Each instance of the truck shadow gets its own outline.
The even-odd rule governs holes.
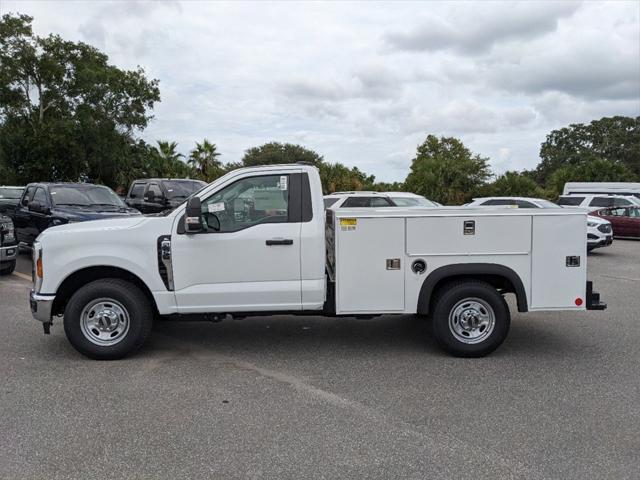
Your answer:
[[[432,335],[429,320],[413,315],[385,316],[367,320],[341,318],[280,316],[276,317],[255,317],[242,320],[231,320],[218,323],[167,321],[155,322],[154,331],[170,343],[172,338],[188,345],[222,353],[240,352],[274,354],[294,357],[303,353],[321,356],[337,351],[342,355],[370,355],[372,351],[381,354],[407,354],[416,353],[437,357],[450,357],[440,349]],[[548,356],[552,357],[580,355],[593,344],[584,344],[568,332],[564,332],[547,322],[514,319],[509,335],[503,345],[491,355],[510,357],[524,355]]]

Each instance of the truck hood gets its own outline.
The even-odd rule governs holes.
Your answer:
[[[137,210],[126,207],[119,210],[103,210],[66,207],[57,207],[52,210],[52,214],[69,220],[72,222],[78,222],[90,220],[96,220],[120,217],[140,216],[141,214]]]
[[[133,228],[145,222],[154,221],[141,215],[132,216],[130,215],[120,216],[120,217],[88,221],[81,221],[52,227],[47,229],[38,236],[37,241],[42,241],[48,237],[57,236],[73,236],[80,234],[102,232],[106,234],[108,232],[114,232],[126,230]]]

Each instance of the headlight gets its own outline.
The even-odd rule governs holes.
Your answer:
[[[597,227],[598,225],[598,223],[594,222],[587,222],[587,226],[590,227]]]
[[[11,243],[15,241],[15,232],[13,222],[3,222],[5,223],[0,223],[0,229],[4,234],[4,240],[7,242],[11,242]]]

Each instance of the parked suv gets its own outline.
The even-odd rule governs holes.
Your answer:
[[[144,214],[159,213],[164,211],[171,210],[183,202],[187,198],[208,184],[200,180],[188,179],[169,179],[153,178],[136,180],[131,185],[125,201],[128,206],[136,209]]]
[[[4,214],[12,218],[18,205],[24,191],[24,187],[6,186],[0,186],[0,214]]]
[[[65,224],[105,218],[140,215],[139,211],[127,207],[111,189],[105,186],[90,184],[58,183],[31,183],[26,187],[15,214],[14,221],[17,237],[20,247],[30,247],[41,232],[50,227]]]
[[[385,193],[370,191],[350,191],[346,192],[337,192],[324,196],[324,207],[333,209],[338,208],[370,208],[393,207],[397,206],[395,202]]]
[[[10,217],[0,214],[0,275],[6,275],[11,273],[15,270],[17,251],[17,244],[13,222]]]
[[[622,207],[636,205],[640,205],[640,199],[633,196],[610,195],[602,194],[573,194],[569,195],[563,195],[559,197],[558,204],[563,207],[571,207],[590,208],[590,210],[594,210],[598,208],[609,207]]]
[[[561,207],[548,200],[544,199],[525,197],[484,197],[472,199],[474,201],[464,206],[469,207],[488,207],[492,206],[496,207],[519,208],[552,208],[557,209]],[[590,251],[596,248],[612,245],[613,236],[611,223],[607,220],[593,215],[587,215],[587,250]]]

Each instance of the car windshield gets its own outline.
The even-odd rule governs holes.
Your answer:
[[[0,188],[0,199],[20,199],[22,195],[24,189],[20,188],[13,188],[3,187],[5,188]]]
[[[423,197],[391,197],[394,202],[397,206],[406,206],[410,207],[417,206],[432,207],[436,207],[437,205],[429,200]]]
[[[50,188],[51,197],[55,206],[60,206],[64,205],[71,206],[104,206],[125,207],[121,199],[108,187],[92,185],[85,186],[58,186]]]
[[[543,200],[537,200],[536,202],[538,203],[541,208],[563,208],[558,205],[550,201],[542,199]]]
[[[169,180],[163,182],[166,189],[168,198],[185,198],[207,185],[205,182],[197,180]]]

